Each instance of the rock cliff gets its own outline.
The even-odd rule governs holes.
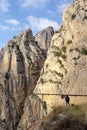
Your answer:
[[[54,107],[52,106],[60,105],[64,104],[63,95],[65,95],[67,94],[71,96],[71,102],[72,104],[76,103],[76,104],[80,103],[87,102],[87,76],[87,1],[85,0],[74,0],[72,4],[64,11],[63,16],[63,23],[58,31],[54,33],[52,39],[50,48],[48,49],[47,58],[45,62],[44,66],[41,72],[41,75],[39,79],[36,87],[34,91],[34,92],[38,94],[41,99],[46,101],[47,105],[47,109],[48,113]]]
[[[0,130],[19,130],[23,129],[24,130],[28,124],[32,122],[35,118],[39,118],[37,116],[39,105],[40,99],[37,99],[39,98],[32,94],[31,94],[35,87],[38,79],[40,75],[40,71],[44,63],[45,59],[45,55],[42,51],[38,45],[38,41],[36,41],[34,35],[33,37],[31,29],[27,29],[19,35],[18,36],[14,36],[12,40],[9,41],[5,48],[0,51]],[[47,39],[43,39],[44,45],[46,41],[47,44],[48,43]],[[47,35],[50,35],[50,31],[49,32],[48,30]],[[35,108],[33,107],[37,107],[37,109],[34,113]],[[49,41],[50,43],[51,38],[51,36]],[[35,114],[34,118],[33,115],[33,114]]]
[[[60,105],[64,105],[64,101],[63,97],[68,94],[70,96],[70,100],[72,104],[77,104],[87,102],[87,45],[87,0],[74,0],[73,2],[67,9],[63,14],[63,22],[59,30],[54,33],[53,32],[52,28],[48,28],[49,31],[38,33],[35,37],[32,35],[32,31],[29,29],[23,32],[19,35],[10,40],[7,45],[0,53],[0,129],[5,130],[23,130],[27,129],[32,122],[39,118],[46,116],[55,106]],[[47,58],[45,62],[45,57],[46,57],[45,53],[47,53]],[[51,38],[52,34],[53,35],[52,40]],[[51,44],[49,44],[51,40]],[[34,89],[34,93],[32,93],[33,91]]]
[[[35,35],[35,41],[37,41],[37,43],[45,55],[46,56],[48,49],[50,45],[50,42],[54,33],[54,31],[53,27],[49,27],[47,28]]]

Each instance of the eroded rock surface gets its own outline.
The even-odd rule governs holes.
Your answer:
[[[50,45],[52,37],[54,33],[54,31],[53,27],[49,27],[47,28],[35,35],[35,40],[45,55],[46,57],[48,49]]]
[[[83,103],[87,102],[87,97],[86,99],[87,91],[87,1],[85,0],[74,0],[73,2],[63,14],[63,23],[59,30],[56,32],[54,34],[52,38],[51,45],[48,51],[47,58],[44,65],[41,75],[38,81],[38,83],[35,89],[35,93],[49,94],[51,95],[43,95],[43,99],[41,100],[45,100],[48,106],[48,113],[53,107],[54,106],[62,104],[64,105],[64,101],[65,100],[61,99],[61,95],[67,95],[65,94],[72,95],[71,100],[72,105],[74,103],[78,104],[79,103]],[[77,98],[75,97],[77,94]]]
[[[13,39],[9,41],[5,48],[0,51],[0,120],[3,121],[4,119],[5,123],[1,122],[0,125],[1,130],[13,130],[22,129],[24,130],[26,128],[26,124],[28,121],[28,124],[32,122],[33,118],[31,119],[32,116],[36,114],[37,115],[38,112],[34,112],[34,102],[32,106],[32,103],[34,99],[38,110],[39,107],[37,102],[40,102],[40,100],[36,98],[31,96],[32,98],[29,97],[34,89],[36,85],[38,79],[40,75],[40,71],[43,65],[45,60],[45,56],[35,40],[35,38],[32,34],[32,33],[31,29],[27,29],[19,35],[14,37]],[[6,125],[6,127],[5,128],[2,126]],[[46,39],[43,39],[43,43],[44,41]],[[35,116],[35,118],[39,118],[36,116]],[[21,118],[24,117],[23,119]]]

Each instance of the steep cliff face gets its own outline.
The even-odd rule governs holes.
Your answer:
[[[78,103],[87,102],[87,98],[83,96],[87,95],[87,49],[87,1],[85,0],[74,0],[73,2],[63,14],[63,23],[59,30],[54,34],[52,40],[51,45],[48,51],[47,58],[43,67],[41,75],[38,81],[38,83],[34,91],[36,92],[34,93],[39,93],[39,95],[42,99],[46,101],[48,109],[49,112],[53,106],[55,106],[59,104],[63,104],[64,102],[65,101],[58,96],[59,95],[67,95],[65,94],[72,95],[74,96],[72,97],[71,98],[71,103]],[[42,98],[42,94],[41,96],[40,93],[45,94]],[[78,95],[76,99],[75,99],[74,95]],[[84,95],[82,96],[80,98],[80,95]],[[54,94],[59,94],[57,95]]]
[[[47,28],[35,35],[35,40],[45,55],[46,57],[47,53],[47,52],[51,42],[50,42],[54,33],[54,31],[53,27],[49,27]]]
[[[32,103],[35,98],[35,96],[29,96],[30,94],[34,89],[37,81],[40,74],[40,71],[44,63],[45,57],[45,56],[35,40],[35,38],[32,34],[32,33],[31,29],[27,29],[19,35],[14,37],[12,40],[10,40],[4,49],[0,51],[0,120],[1,120],[0,124],[0,128],[3,130],[16,130],[17,128],[20,129],[24,129],[26,125],[27,119],[25,118],[28,118],[28,122],[30,119],[30,123],[32,121],[31,117],[33,117],[33,113],[37,114],[33,111],[33,110],[35,106],[33,105],[32,104]],[[25,114],[24,121],[22,119],[21,120],[23,112]],[[38,98],[35,100],[36,102],[37,105],[40,100]],[[19,125],[21,121],[21,125],[18,126],[18,123]],[[22,123],[22,121],[24,123],[24,127]],[[26,110],[27,108],[27,112],[25,112]],[[44,38],[43,42],[45,40]],[[37,107],[39,107],[38,104]]]

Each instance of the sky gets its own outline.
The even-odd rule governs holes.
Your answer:
[[[0,49],[6,45],[8,41],[12,39],[15,36],[19,34],[23,31],[28,28],[32,28],[31,29],[34,35],[44,29],[49,26],[53,26],[55,30],[59,30],[58,29],[62,22],[62,14],[64,10],[68,7],[73,0],[0,0]]]

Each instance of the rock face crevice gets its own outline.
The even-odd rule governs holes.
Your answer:
[[[20,128],[24,129],[26,128],[26,124],[29,120],[30,123],[33,119],[31,119],[32,115],[38,113],[33,112],[33,106],[31,102],[32,102],[34,96],[30,99],[29,95],[31,94],[35,87],[38,79],[40,75],[40,70],[41,70],[45,60],[45,55],[35,40],[35,38],[32,33],[31,29],[27,29],[19,35],[18,36],[14,36],[12,40],[9,41],[5,48],[0,51],[0,121],[1,119],[0,126],[1,130],[17,130],[17,126],[19,130]],[[38,99],[36,99],[37,104],[41,101]],[[46,39],[44,39],[43,40],[44,44],[45,44],[44,40],[46,40],[46,43],[48,43]],[[49,27],[47,30],[48,30],[51,28]],[[48,33],[51,33],[49,30]],[[35,106],[39,107],[38,105]],[[52,28],[51,31],[53,31]],[[24,117],[23,119],[21,118]],[[27,114],[26,112],[27,110]]]

